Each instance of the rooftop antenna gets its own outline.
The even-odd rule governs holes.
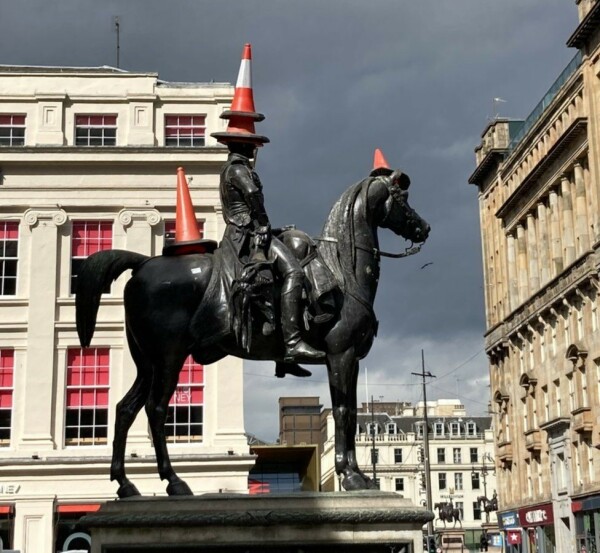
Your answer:
[[[120,69],[120,17],[118,16],[114,16],[113,20],[116,33],[116,67]]]
[[[492,101],[493,106],[492,113],[492,117],[495,121],[499,116],[497,106],[498,103],[506,103],[507,101],[499,97],[495,97]]]

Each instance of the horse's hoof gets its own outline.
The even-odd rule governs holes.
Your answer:
[[[342,484],[345,490],[349,491],[358,490],[368,489],[368,483],[357,473],[347,476],[343,479]]]
[[[131,497],[139,496],[141,495],[135,485],[128,481],[120,485],[120,486],[117,492],[119,499],[123,499]]]
[[[180,480],[169,483],[166,490],[169,496],[192,496],[193,493],[187,484],[183,480]]]

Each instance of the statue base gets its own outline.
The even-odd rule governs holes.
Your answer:
[[[147,498],[134,498],[105,503],[100,510],[81,519],[81,524],[90,529],[92,540],[91,553],[137,553],[144,551],[155,553],[187,553],[217,550],[221,553],[257,553],[271,550],[283,553],[351,552],[356,553],[423,553],[423,525],[434,518],[432,513],[393,493],[374,491],[358,492],[275,494],[271,495],[209,494],[195,497]]]
[[[465,531],[461,528],[447,528],[443,529],[438,529],[437,532],[440,536],[439,543],[441,543],[441,548],[443,552],[447,551],[464,552],[468,551],[464,543]]]

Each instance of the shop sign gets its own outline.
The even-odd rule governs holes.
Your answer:
[[[517,512],[515,511],[509,511],[511,512],[500,513],[498,519],[499,517],[500,528],[512,528],[519,527],[520,525]]]
[[[552,504],[546,504],[530,508],[522,509],[518,511],[520,523],[524,527],[541,526],[551,524],[554,522]]]
[[[506,536],[507,534],[507,544],[512,545],[517,545],[521,544],[521,531],[519,530],[508,530]]]

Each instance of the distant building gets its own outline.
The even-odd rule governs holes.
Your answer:
[[[224,228],[218,194],[219,171],[227,153],[209,135],[224,126],[218,115],[230,104],[234,88],[224,83],[168,83],[152,73],[132,73],[111,68],[27,67],[0,66],[0,535],[4,545],[28,553],[52,553],[75,545],[68,540],[77,519],[102,501],[114,498],[117,486],[108,480],[115,406],[134,381],[135,370],[124,335],[123,291],[128,275],[122,277],[104,294],[92,347],[81,350],[75,330],[74,292],[81,260],[100,249],[121,248],[152,255],[160,254],[166,233],[174,227],[177,165],[186,167],[197,215],[207,238],[219,239]],[[188,359],[169,409],[167,427],[173,463],[195,492],[227,491],[246,492],[249,469],[255,464],[244,437],[242,361],[230,357],[205,368]],[[146,418],[143,409],[129,434],[127,463],[142,494],[165,494],[165,485],[158,476]]]
[[[288,446],[314,444],[320,446],[322,442],[321,415],[323,407],[319,400],[319,397],[304,397],[283,397],[279,398],[279,444]]]
[[[485,517],[477,498],[486,495],[490,500],[496,488],[493,453],[494,447],[491,417],[473,417],[468,415],[459,400],[428,401],[429,438],[432,492],[433,503],[452,501],[461,512],[467,544],[478,544]],[[360,469],[372,477],[374,457],[379,488],[383,491],[397,492],[417,505],[426,505],[423,436],[424,427],[423,418],[424,403],[420,402],[415,406],[404,402],[363,404],[359,410],[356,434],[356,455]],[[340,483],[335,473],[334,424],[331,410],[326,410],[326,437],[322,458],[321,482],[323,491],[336,491],[340,489]],[[443,529],[436,512],[436,530]],[[495,513],[490,514],[491,529],[496,521]]]
[[[484,282],[487,327],[485,339],[489,359],[500,506],[499,521],[505,527],[509,553],[526,550],[544,553],[568,551],[596,551],[600,545],[600,330],[599,300],[600,278],[598,250],[600,236],[600,3],[595,0],[577,0],[580,22],[567,42],[577,53],[524,122],[497,118],[487,124],[476,152],[477,166],[469,181],[478,187],[483,250]]]

